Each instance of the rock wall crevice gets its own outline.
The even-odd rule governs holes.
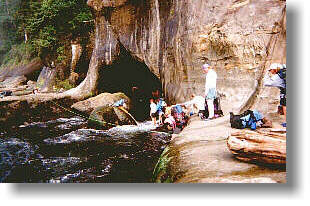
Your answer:
[[[188,1],[166,0],[120,1],[96,1],[97,5],[91,4],[89,0],[88,4],[97,12],[103,12],[118,42],[136,59],[145,63],[154,74],[161,80],[164,93],[168,101],[172,103],[182,102],[188,100],[192,92],[202,96],[204,92],[204,76],[201,70],[201,65],[207,62],[215,66],[218,74],[218,90],[223,98],[224,111],[238,111],[252,106],[259,102],[268,105],[268,100],[262,100],[261,96],[266,93],[266,89],[262,87],[261,80],[267,66],[273,62],[286,63],[285,52],[286,46],[282,45],[285,40],[285,34],[286,26],[284,21],[286,9],[285,1],[274,0],[270,1],[261,0],[245,1],[221,0],[217,1],[205,0]],[[276,99],[277,95],[276,90],[271,90],[267,92]]]

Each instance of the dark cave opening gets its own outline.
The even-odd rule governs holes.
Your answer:
[[[120,55],[118,59],[114,61],[113,65],[104,66],[104,68],[100,69],[100,77],[98,83],[98,92],[110,92],[108,93],[122,92],[128,96],[131,100],[132,105],[130,113],[139,121],[146,120],[149,116],[149,100],[152,96],[152,92],[159,90],[160,95],[162,92],[162,88],[160,80],[151,72],[146,64],[135,59],[131,55],[126,49],[122,47],[120,51]]]

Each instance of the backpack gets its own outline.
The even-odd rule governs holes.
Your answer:
[[[280,77],[282,79],[285,81],[286,81],[286,68],[282,68],[284,69],[280,69],[278,73],[277,73]]]
[[[221,116],[223,116],[223,112],[221,108],[220,99],[219,97],[218,97],[214,99],[214,114]]]
[[[214,99],[214,114],[216,115],[223,116],[223,111],[221,109],[220,98],[218,97]],[[207,100],[205,100],[205,108],[204,117],[207,118],[209,117],[209,112],[208,107]]]
[[[161,97],[156,105],[157,107],[157,111],[163,111],[163,109],[166,105],[167,107],[167,105],[163,99]]]
[[[0,93],[0,96],[3,97],[8,96],[12,96],[12,91],[4,91]]]
[[[254,111],[248,110],[243,113],[239,115],[234,115],[231,111],[230,114],[230,123],[232,128],[240,129],[249,128],[253,129],[254,131],[256,128],[256,122],[258,121],[255,116],[253,112]]]
[[[233,112],[230,112],[230,123],[232,128],[241,129],[245,128],[244,127],[242,123],[241,116],[242,115],[234,115]]]
[[[174,107],[176,112],[180,114],[183,112],[181,105],[177,105]]]

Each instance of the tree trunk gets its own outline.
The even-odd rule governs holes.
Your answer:
[[[238,159],[247,162],[259,163],[263,164],[286,165],[286,133],[282,133],[282,131],[274,131],[270,130],[264,131],[257,131],[241,130],[241,131],[234,133],[229,137],[227,141],[228,147],[234,156]]]

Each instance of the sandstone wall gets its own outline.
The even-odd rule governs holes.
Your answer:
[[[278,100],[278,90],[262,87],[261,80],[266,68],[273,62],[285,63],[286,59],[286,2],[278,0],[197,0],[193,1],[169,0],[108,0],[89,0],[88,4],[93,7],[97,15],[105,19],[111,27],[119,42],[137,59],[145,63],[150,69],[155,74],[160,78],[166,96],[171,103],[182,102],[188,99],[191,93],[195,92],[202,96],[204,92],[204,76],[201,70],[201,65],[207,62],[215,66],[218,74],[218,92],[223,96],[222,103],[224,111],[235,111],[255,105],[262,111],[274,110]]]

